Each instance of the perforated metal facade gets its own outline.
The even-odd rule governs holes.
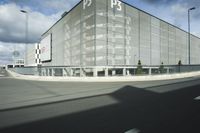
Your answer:
[[[183,64],[188,64],[188,33],[151,15],[118,0],[86,0],[82,1],[68,13],[43,35],[43,38],[49,34],[52,34],[52,58],[51,62],[45,63],[43,64],[47,66],[118,66],[118,65],[122,66],[137,65],[139,59],[143,65],[160,65],[162,61],[166,65],[176,65],[180,59]],[[191,64],[200,64],[200,39],[192,35],[191,38]]]

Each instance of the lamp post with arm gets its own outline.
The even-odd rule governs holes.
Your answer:
[[[189,62],[189,66],[191,63],[191,58],[190,57],[191,53],[189,52],[191,52],[190,47],[190,12],[191,10],[195,10],[197,8],[193,7],[191,8],[189,8],[188,11],[188,53],[189,55],[188,56],[189,60],[188,58]]]
[[[25,54],[24,59],[25,57],[24,62],[26,66],[27,64],[27,54],[28,50],[27,52],[28,38],[28,12],[24,10],[19,10],[26,15],[25,28]]]

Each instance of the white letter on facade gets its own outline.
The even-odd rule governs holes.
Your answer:
[[[115,8],[113,7],[117,5],[117,0],[111,0],[111,8]]]
[[[83,0],[83,9],[85,9],[87,2],[87,0]]]
[[[92,0],[88,0],[88,6],[87,4],[88,8],[92,3]]]
[[[87,8],[85,7],[88,6],[88,7],[92,4],[92,0],[83,0],[83,9]]]
[[[117,6],[117,10],[120,11],[122,10],[121,1],[117,0],[111,0],[111,8],[114,8],[114,6]]]
[[[117,4],[118,6],[117,10],[121,11],[122,10],[121,1],[117,0],[119,2]]]

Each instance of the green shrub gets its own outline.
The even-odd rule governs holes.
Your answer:
[[[179,60],[178,65],[181,66],[182,64],[181,60]]]
[[[159,68],[159,72],[162,73],[164,73],[164,67],[163,62],[162,62]]]
[[[142,74],[143,73],[141,61],[139,59],[136,71],[136,74]]]

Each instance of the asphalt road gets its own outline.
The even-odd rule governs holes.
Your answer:
[[[125,133],[126,131],[130,131],[130,133],[196,133],[200,132],[200,100],[196,97],[200,96],[200,79],[198,78],[188,80],[149,82],[125,83],[95,83],[90,84],[78,83],[54,83],[44,82],[26,81],[11,79],[0,79],[1,90],[10,89],[7,82],[19,89],[23,88],[22,94],[24,89],[28,87],[43,90],[45,93],[60,93],[52,90],[57,86],[61,87],[68,86],[73,89],[78,87],[92,88],[93,87],[103,88],[107,86],[115,88],[116,87],[120,87],[114,93],[72,100],[68,100],[49,104],[45,104],[37,106],[32,106],[25,108],[21,108],[3,111],[0,111],[0,133],[80,133]],[[50,92],[47,88],[51,88]]]

